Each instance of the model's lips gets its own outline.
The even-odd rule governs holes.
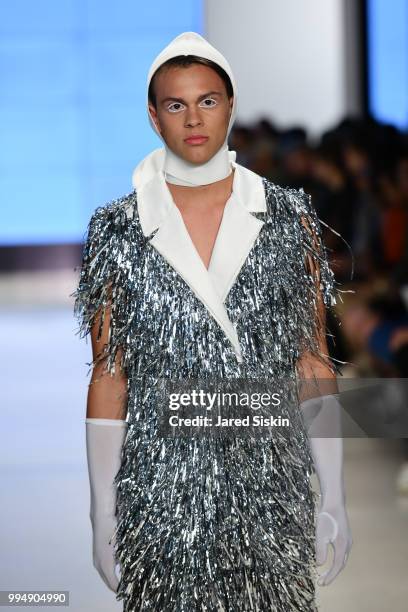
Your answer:
[[[201,144],[207,141],[208,139],[208,137],[202,136],[193,136],[186,139],[185,140],[186,143],[196,145]]]

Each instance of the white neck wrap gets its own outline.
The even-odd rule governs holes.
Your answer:
[[[232,167],[230,161],[230,153],[228,149],[228,145],[225,143],[212,158],[205,163],[197,165],[189,163],[180,157],[176,155],[166,146],[164,166],[165,177],[166,181],[177,185],[192,186],[206,185],[226,178],[232,171]]]

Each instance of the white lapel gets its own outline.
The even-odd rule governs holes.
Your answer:
[[[242,362],[242,355],[236,330],[227,313],[224,302],[238,274],[255,241],[264,222],[253,216],[250,212],[266,212],[265,194],[261,177],[253,172],[232,161],[235,169],[232,194],[226,205],[209,266],[207,270],[191,239],[180,212],[174,201],[165,181],[164,175],[161,170],[137,192],[137,202],[139,217],[143,233],[146,237],[159,227],[153,238],[149,242],[169,263],[187,283],[218,323],[233,345],[238,361]]]
[[[251,214],[253,212],[266,212],[265,193],[261,177],[255,173],[238,164],[234,163],[235,171],[231,197],[225,206],[224,213],[212,254],[208,271],[218,292],[222,302],[224,302],[254,243],[264,222]]]

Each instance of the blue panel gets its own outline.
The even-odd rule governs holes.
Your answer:
[[[98,35],[115,32],[121,34],[127,31],[132,34],[145,34],[149,31],[154,34],[160,31],[166,36],[171,29],[179,32],[189,30],[201,31],[196,29],[201,27],[202,18],[201,13],[201,3],[188,0],[179,0],[175,3],[170,1],[151,1],[139,2],[135,0],[122,0],[117,3],[100,2],[100,0],[89,0],[85,3],[88,7],[87,16],[89,26],[93,33]],[[105,8],[104,12],[100,10],[101,3]]]
[[[178,0],[176,5],[165,0],[142,3],[126,0],[116,3],[106,0],[16,0],[1,5],[0,13],[0,102],[2,145],[0,152],[0,196],[3,207],[0,241],[2,245],[54,243],[81,240],[92,212],[97,206],[131,191],[131,175],[136,164],[154,148],[163,145],[149,124],[145,104],[147,71],[156,54],[182,31],[203,31],[202,0]]]
[[[0,63],[1,85],[0,103],[2,111],[5,106],[20,107],[23,111],[47,107],[75,102],[78,90],[78,75],[80,74],[77,56],[77,42],[71,37],[65,35],[62,39],[43,37],[27,37],[16,35],[11,38],[5,37],[0,38]]]
[[[0,184],[0,199],[3,204],[1,230],[3,244],[54,244],[71,240],[71,236],[81,236],[84,231],[81,224],[86,222],[80,206],[84,207],[83,196],[83,185],[80,173],[59,172],[55,170],[49,172],[45,169],[41,172],[29,172],[30,168],[22,167],[21,173],[2,178]]]
[[[78,164],[84,161],[85,150],[81,152],[81,141],[84,137],[78,121],[78,113],[74,105],[62,104],[54,107],[44,108],[44,106],[22,108],[21,105],[15,108],[7,107],[1,109],[3,127],[2,132],[2,144],[0,156],[0,170],[9,176],[15,173],[19,177],[23,168],[25,175],[46,171],[51,173],[55,170],[59,172],[65,168],[67,172],[77,172]]]
[[[80,26],[82,17],[81,5],[86,5],[86,0],[60,0],[56,1],[50,0],[36,0],[33,2],[29,0],[14,0],[11,2],[2,2],[0,12],[0,34],[2,38],[8,34],[14,36],[16,35],[21,36],[31,34],[35,37],[49,36],[57,37],[65,32],[68,32]],[[100,6],[108,3],[104,2],[99,2]]]
[[[390,123],[404,130],[408,129],[408,0],[367,0],[368,34],[369,107],[372,114],[376,119],[382,122]]]

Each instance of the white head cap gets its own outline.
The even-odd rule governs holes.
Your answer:
[[[231,162],[236,160],[236,153],[228,149],[228,137],[235,119],[237,102],[237,92],[235,80],[230,66],[225,57],[199,34],[194,32],[184,32],[171,41],[159,54],[152,63],[147,76],[146,99],[148,117],[152,127],[163,141],[165,146],[150,153],[136,168],[133,173],[133,185],[137,188],[141,188],[158,171],[163,171],[168,182],[181,185],[195,186],[208,184],[226,178],[232,171]],[[225,141],[216,154],[204,164],[193,164],[186,161],[175,154],[168,148],[154,122],[150,114],[149,108],[148,91],[151,80],[154,74],[162,64],[173,57],[193,55],[209,59],[222,67],[230,78],[234,95],[233,104]]]

